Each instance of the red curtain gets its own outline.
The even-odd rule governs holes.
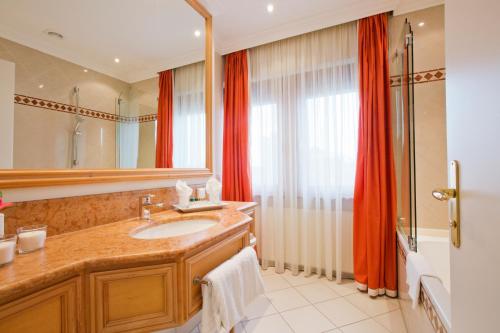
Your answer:
[[[249,156],[249,135],[248,131],[249,111],[247,50],[243,50],[227,55],[225,62],[225,82],[224,105],[224,127],[223,150],[222,196],[223,200],[238,201],[252,201],[252,195]]]
[[[396,243],[396,191],[392,139],[390,93],[388,59],[388,24],[387,15],[381,14],[360,20],[358,27],[358,46],[360,107],[357,164],[354,199],[354,275],[359,289],[368,291],[371,296],[381,295],[385,293],[389,296],[397,296]]]
[[[173,168],[173,70],[167,70],[159,73],[159,95],[158,106],[157,129],[156,158],[156,162],[155,164],[157,168]]]

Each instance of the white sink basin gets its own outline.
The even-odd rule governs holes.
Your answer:
[[[219,223],[215,220],[204,218],[195,218],[197,219],[184,220],[171,222],[160,224],[155,224],[140,229],[131,233],[131,238],[142,239],[159,239],[180,236],[203,231]]]

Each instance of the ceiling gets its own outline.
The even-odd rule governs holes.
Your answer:
[[[0,36],[38,50],[106,74],[130,83],[153,77],[159,71],[203,60],[204,56],[204,19],[183,0],[5,0],[0,2]],[[50,37],[45,33],[50,30],[64,35],[63,39]],[[202,34],[198,39],[193,35],[198,28]],[[114,58],[119,58],[121,62],[115,63]]]
[[[183,0],[1,0],[0,5],[0,36],[91,69],[104,73],[130,83],[153,77],[159,71],[199,61],[204,58],[204,19]],[[393,11],[398,14],[442,4],[445,0],[199,0],[213,15],[215,49],[220,55],[354,20],[382,12]],[[48,30],[64,34],[63,40],[47,36]],[[272,14],[267,13],[266,7],[271,2],[275,8]],[[203,34],[195,39],[194,32],[198,28]],[[115,63],[114,58],[120,58],[120,63]]]
[[[347,22],[379,13],[390,11],[394,11],[396,15],[433,6],[444,3],[444,0],[250,0],[200,0],[213,15],[214,29],[214,44],[217,52],[224,54],[312,31]],[[267,13],[266,7],[270,2],[275,6],[272,14]]]

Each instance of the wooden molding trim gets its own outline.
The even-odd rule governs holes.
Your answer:
[[[0,170],[0,189],[51,186],[99,183],[133,181],[156,180],[187,178],[208,177],[212,175],[212,171],[208,169],[99,169],[77,170]]]
[[[14,169],[12,170],[0,169],[0,189],[66,185],[100,183],[133,181],[156,180],[187,178],[208,177],[212,175],[212,116],[213,100],[212,96],[213,92],[213,48],[212,17],[205,7],[196,0],[185,0],[192,8],[205,18],[205,33],[206,37],[205,52],[205,69],[206,73],[205,92],[206,124],[206,167],[198,169],[90,169],[83,170],[63,169],[50,169],[42,170],[36,169],[26,170]]]

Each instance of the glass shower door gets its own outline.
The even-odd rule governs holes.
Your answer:
[[[416,249],[417,236],[416,229],[416,201],[415,178],[415,166],[414,99],[414,88],[413,75],[414,71],[413,62],[413,33],[410,22],[406,21],[400,38],[395,60],[396,64],[395,68],[396,72],[392,77],[396,84],[393,83],[391,93],[392,95],[395,118],[395,128],[394,132],[396,173],[397,187],[397,204],[398,228],[407,235],[410,248]]]

